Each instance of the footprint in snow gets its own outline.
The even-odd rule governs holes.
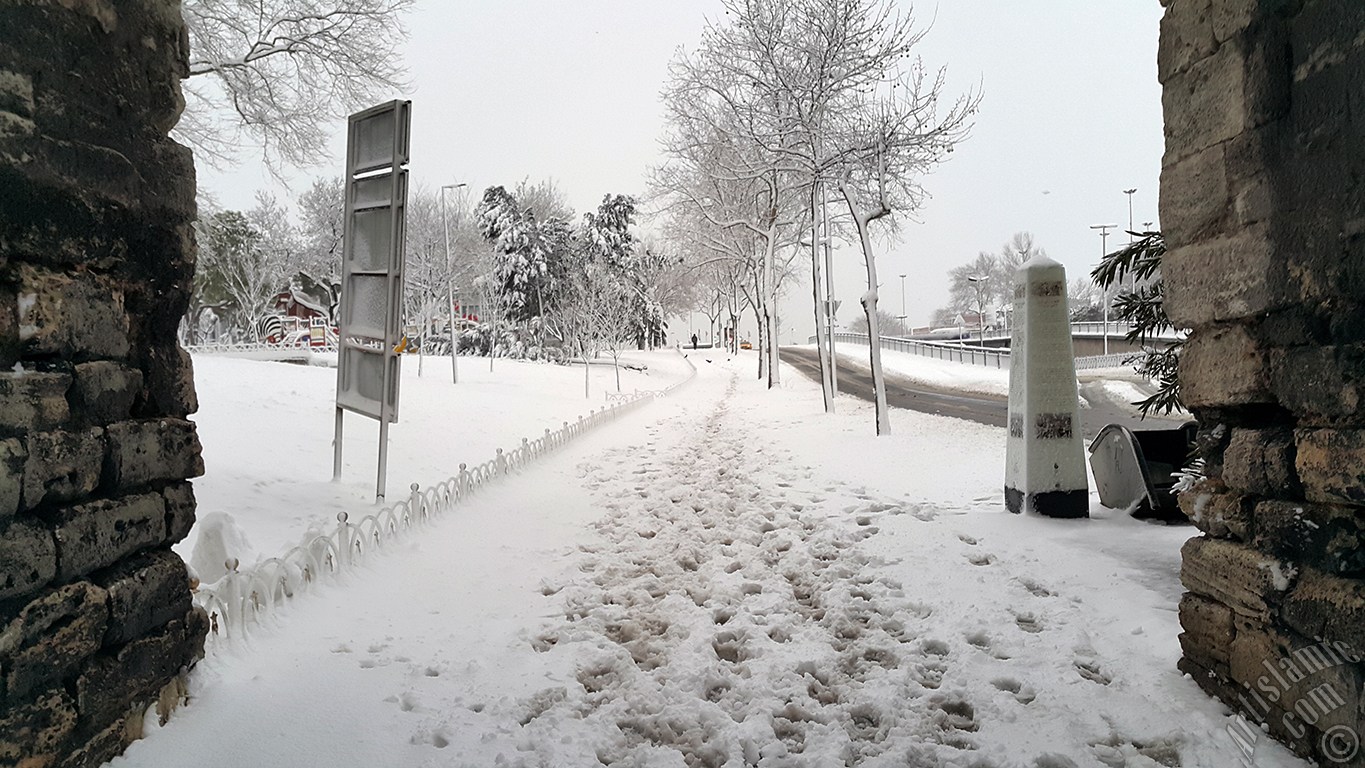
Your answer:
[[[1034,634],[1040,633],[1043,629],[1042,621],[1032,613],[1021,613],[1016,615],[1015,620],[1018,627],[1023,631]]]
[[[990,637],[986,631],[982,630],[978,630],[968,633],[963,637],[969,644],[975,647],[987,650],[991,647]]]
[[[985,566],[990,565],[995,562],[996,558],[992,555],[988,553],[973,553],[967,556],[967,560],[972,564],[978,566]]]
[[[1021,577],[1017,579],[1022,586],[1031,594],[1037,597],[1046,597],[1053,596],[1055,593],[1051,591],[1033,579],[1025,577]]]
[[[1010,677],[992,679],[991,684],[999,690],[1012,695],[1019,703],[1027,705],[1036,699],[1036,693],[1031,687],[1023,685],[1019,680]]]
[[[1102,685],[1109,685],[1112,681],[1112,676],[1102,670],[1097,661],[1091,660],[1078,659],[1074,663],[1076,669],[1083,678]]]

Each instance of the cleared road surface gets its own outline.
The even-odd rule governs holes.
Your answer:
[[[1007,422],[1007,403],[1004,397],[986,394],[955,392],[929,386],[886,371],[887,401],[891,406],[965,419],[989,425],[1004,427]],[[1152,417],[1143,420],[1131,414],[1128,409],[1107,399],[1100,387],[1082,386],[1082,394],[1092,407],[1081,409],[1082,433],[1087,440],[1093,437],[1107,424],[1120,423],[1134,429],[1165,429],[1178,427],[1184,420]],[[872,402],[874,397],[870,370],[866,361],[858,361],[848,355],[839,354],[838,391]],[[815,349],[806,347],[781,347],[780,358],[814,381],[820,381],[818,357]]]

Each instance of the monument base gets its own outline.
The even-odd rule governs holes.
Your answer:
[[[1048,517],[1061,518],[1088,518],[1089,496],[1088,489],[1082,489],[1062,491],[1050,491],[1038,493],[1027,493],[1007,486],[1004,490],[1007,510],[1012,513],[1019,514],[1026,510]]]

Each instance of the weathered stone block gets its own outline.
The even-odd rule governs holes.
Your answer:
[[[74,700],[59,688],[46,691],[30,703],[0,710],[0,765],[39,768],[55,765],[64,752],[65,741],[75,731],[78,719]]]
[[[1223,540],[1200,537],[1189,540],[1182,548],[1181,582],[1189,591],[1227,606],[1238,616],[1264,622],[1269,620],[1272,607],[1277,604],[1292,585],[1295,572],[1293,567],[1248,546]]]
[[[177,480],[203,475],[201,450],[194,423],[183,419],[166,418],[157,420],[121,422],[108,427],[109,453],[106,477],[112,487],[126,489],[141,486],[154,481]]]
[[[57,355],[70,358],[121,358],[128,354],[128,319],[123,307],[122,291],[111,280],[88,273],[63,274],[21,263],[18,268],[19,337],[26,351],[34,355]]]
[[[1269,183],[1262,178],[1239,185],[1233,197],[1233,213],[1237,224],[1243,228],[1268,220],[1272,214],[1274,207]]]
[[[1343,574],[1365,574],[1365,508],[1286,501],[1265,501],[1255,507],[1255,537],[1252,543],[1259,550],[1330,573]]]
[[[24,520],[16,520],[0,526],[0,600],[28,594],[51,582],[56,574],[56,547],[52,532],[39,524]]]
[[[194,386],[192,359],[188,352],[173,342],[171,344],[151,348],[146,351],[144,362],[146,377],[144,396],[148,413],[171,416],[184,417],[197,411],[198,404]]]
[[[1287,63],[1290,57],[1288,33],[1282,22],[1276,21],[1260,26],[1251,38],[1236,41],[1236,45],[1243,50],[1244,62],[1243,85],[1247,127],[1256,127],[1281,118],[1288,113],[1291,103],[1291,75]],[[1227,5],[1221,0],[1217,5]]]
[[[27,451],[22,441],[16,437],[0,441],[0,522],[11,516],[20,508],[22,501],[24,471],[27,461]]]
[[[162,544],[165,540],[165,515],[164,500],[159,493],[149,493],[108,500],[101,500],[54,511],[52,515],[57,546],[59,578],[70,579],[110,565],[133,552]]]
[[[1172,243],[1172,249],[1163,257],[1162,268],[1165,291],[1164,307],[1176,327],[1203,328],[1213,323],[1242,320],[1286,307],[1292,303],[1290,288],[1274,247],[1263,227],[1257,226],[1231,236],[1185,244]]]
[[[1216,44],[1213,25],[1213,16],[1209,0],[1180,0],[1169,5],[1160,23],[1160,43],[1157,54],[1158,80],[1164,84],[1176,74],[1186,71],[1193,64],[1204,59],[1214,51]]]
[[[142,721],[132,716],[117,720],[94,735],[81,739],[84,743],[68,755],[59,763],[55,764],[55,768],[99,768],[118,756],[135,740],[143,734]]]
[[[1210,492],[1206,490],[1193,489],[1177,496],[1179,506],[1189,520],[1202,531],[1215,538],[1231,538],[1248,542],[1251,538],[1252,519],[1248,499],[1240,494]]]
[[[8,112],[20,118],[32,119],[34,111],[33,87],[31,77],[21,72],[16,72],[5,69],[0,69],[0,111]]]
[[[1233,679],[1247,688],[1246,699],[1256,704],[1257,715],[1262,715],[1268,710],[1273,717],[1264,718],[1278,738],[1290,738],[1316,728],[1320,733],[1338,724],[1353,727],[1360,725],[1361,677],[1358,654],[1341,644],[1314,640],[1271,628],[1259,631],[1240,633],[1234,642],[1231,667]]]
[[[1195,153],[1237,136],[1248,126],[1249,105],[1246,100],[1245,66],[1244,53],[1239,46],[1229,44],[1219,48],[1209,56],[1191,64],[1188,68],[1165,79],[1162,92],[1166,149],[1163,165],[1169,165]]]
[[[1159,195],[1163,235],[1172,243],[1193,243],[1221,233],[1230,200],[1223,146],[1213,146],[1162,168]]]
[[[1235,632],[1232,610],[1223,604],[1186,592],[1179,603],[1180,622],[1184,631],[1180,636],[1180,643],[1185,654],[1199,660],[1206,666],[1228,663],[1230,649]]]
[[[1272,392],[1280,404],[1301,416],[1341,419],[1356,416],[1365,404],[1365,344],[1334,346],[1303,346],[1277,350],[1270,355]]]
[[[0,669],[4,669],[5,695],[9,701],[15,701],[62,679],[99,649],[108,619],[107,596],[103,590],[88,582],[79,582],[55,589],[30,602],[0,633]]]
[[[1219,407],[1274,402],[1269,390],[1269,378],[1263,354],[1245,328],[1236,326],[1207,329],[1191,334],[1179,362],[1179,372],[1186,408]]]
[[[131,414],[133,405],[142,387],[142,371],[109,361],[96,361],[76,365],[75,370],[75,379],[72,391],[72,404],[78,413],[87,423],[102,425],[127,419]]]
[[[22,505],[23,509],[31,509],[45,503],[59,503],[77,500],[87,496],[99,486],[105,452],[103,431],[96,428],[80,431],[61,431],[30,434],[27,439],[27,455],[23,479]]]
[[[1297,431],[1296,469],[1308,500],[1321,502],[1365,505],[1365,430],[1331,429],[1307,429]]]
[[[66,395],[71,383],[71,378],[68,374],[31,371],[2,371],[0,375],[0,429],[12,434],[48,430],[62,426],[70,417]]]
[[[1287,429],[1234,429],[1224,456],[1223,482],[1230,488],[1247,493],[1265,496],[1291,497],[1299,490],[1295,468],[1295,445],[1292,432]]]
[[[1365,582],[1324,573],[1306,567],[1299,576],[1294,587],[1285,599],[1281,613],[1286,624],[1306,637],[1319,638],[1331,644],[1339,644],[1359,658],[1365,657]]]
[[[144,706],[155,701],[165,685],[178,675],[182,668],[201,656],[208,621],[201,610],[195,609],[181,618],[170,622],[159,632],[133,641],[111,651],[99,654],[89,662],[76,683],[77,703],[82,716],[94,722],[111,722],[123,715],[134,701]]]
[[[169,485],[161,491],[165,500],[167,519],[167,544],[174,544],[184,539],[188,535],[196,520],[196,501],[192,484],[188,482],[183,482]]]
[[[1265,13],[1265,4],[1259,0],[1219,0],[1211,6],[1212,13],[1211,18],[1213,36],[1216,42],[1222,43],[1240,34]]]
[[[191,607],[188,571],[179,556],[168,550],[156,550],[123,560],[111,568],[96,575],[92,581],[106,590],[109,596],[109,625],[104,637],[104,645],[119,645],[146,634],[149,630],[186,615]]]

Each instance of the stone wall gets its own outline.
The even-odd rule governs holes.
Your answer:
[[[162,714],[183,694],[183,670],[202,654],[206,617],[191,608],[187,568],[168,547],[185,536],[194,518],[194,497],[188,479],[203,472],[194,425],[185,418],[196,408],[189,358],[176,346],[175,329],[187,301],[193,269],[194,174],[191,154],[167,137],[183,106],[178,81],[186,74],[188,45],[178,3],[170,0],[29,0],[0,4],[0,306],[0,766],[95,766],[115,755],[141,730],[143,713],[160,701]]]
[[[1365,735],[1365,437],[1365,3],[1358,0],[1166,0],[1158,62],[1166,117],[1160,210],[1169,249],[1163,265],[1168,313],[1178,326],[1194,329],[1180,368],[1185,400],[1199,418],[1208,478],[1180,503],[1204,534],[1183,549],[1182,668],[1202,686],[1299,751],[1327,765],[1365,766],[1358,739]],[[1251,728],[1233,736],[1246,745],[1258,738]]]

